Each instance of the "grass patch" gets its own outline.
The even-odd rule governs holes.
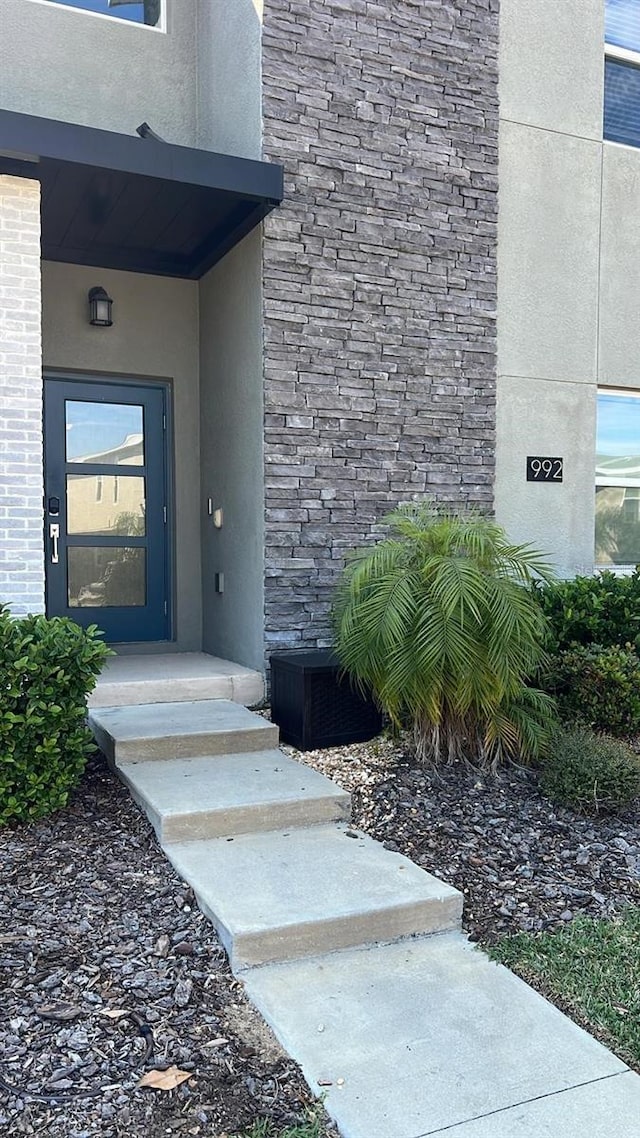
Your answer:
[[[488,949],[490,955],[516,972],[612,1049],[631,1066],[640,1069],[640,989],[638,982],[640,971],[640,907],[631,907],[615,920],[607,921],[578,916],[564,930],[543,934],[520,934],[505,938]]]
[[[241,1136],[234,1136],[234,1138],[324,1138],[327,1133],[326,1124],[318,1111],[310,1111],[306,1121],[284,1130],[276,1130],[268,1120],[258,1121],[247,1131]]]

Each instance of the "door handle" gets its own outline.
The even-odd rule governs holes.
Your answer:
[[[59,524],[55,523],[50,523],[49,530],[49,535],[52,543],[51,554],[51,564],[59,564],[59,552],[58,545],[60,530]]]

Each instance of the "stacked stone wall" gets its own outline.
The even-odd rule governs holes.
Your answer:
[[[332,590],[346,551],[368,539],[382,515],[397,503],[430,494],[436,500],[491,508],[494,464],[496,335],[496,244],[498,136],[498,1],[482,0],[264,0],[263,103],[265,157],[286,165],[286,201],[266,222],[264,254],[266,552],[266,648],[326,643]]]

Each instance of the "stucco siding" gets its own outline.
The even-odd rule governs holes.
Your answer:
[[[544,0],[532,7],[521,0],[502,0],[500,52],[501,133],[498,262],[498,429],[496,455],[496,513],[499,521],[519,540],[534,541],[564,576],[593,570],[594,559],[596,404],[598,387],[624,387],[640,391],[640,335],[637,315],[640,303],[640,151],[603,140],[604,4],[599,0],[567,0],[566,6]],[[542,484],[526,481],[526,455],[563,456],[564,481]]]
[[[145,120],[166,141],[194,146],[196,139],[196,0],[180,0],[167,6],[167,32],[38,0],[0,0],[0,42],[3,62],[0,71],[0,108],[130,134]]]
[[[199,0],[197,14],[197,145],[203,148],[249,158],[260,159],[262,139],[261,99],[261,6],[258,0],[235,0],[230,4],[215,0]]]
[[[203,641],[205,650],[259,670],[263,664],[264,581],[263,372],[262,347],[261,274],[262,242],[259,231],[251,234],[200,282],[201,461]],[[222,511],[222,525],[217,528],[213,514],[207,513],[210,499],[212,511]]]

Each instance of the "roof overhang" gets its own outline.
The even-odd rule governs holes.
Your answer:
[[[283,169],[279,165],[235,157],[58,121],[0,110],[0,172],[38,179],[42,189],[42,257],[49,260],[192,279],[199,279],[281,202],[283,195]]]

